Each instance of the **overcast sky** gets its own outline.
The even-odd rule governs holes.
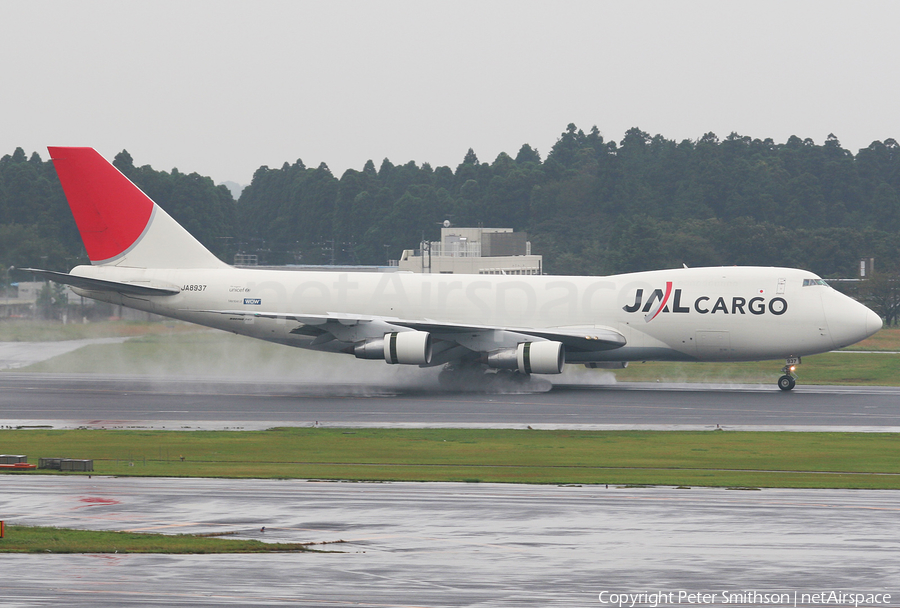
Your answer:
[[[252,1],[57,2],[0,0],[0,156],[20,147],[47,158],[46,145],[93,146],[108,158],[127,148],[139,165],[193,172],[246,184],[260,165],[277,167],[300,158],[309,167],[325,161],[335,175],[387,157],[396,164],[414,161],[456,167],[470,147],[487,163],[504,151],[514,156],[524,142],[545,155],[569,122],[587,131],[595,124],[606,138],[618,141],[631,126],[675,140],[695,139],[712,130],[722,139],[731,132],[783,142],[792,134],[822,143],[832,131],[853,153],[874,141],[900,137],[900,53],[897,41],[900,3],[807,1],[687,2],[594,1],[586,2],[466,1],[278,2]]]

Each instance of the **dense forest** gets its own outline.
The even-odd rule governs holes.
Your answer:
[[[361,170],[348,170],[338,179],[324,164],[308,169],[300,159],[279,168],[260,167],[236,203],[228,189],[201,175],[137,166],[125,150],[113,163],[216,254],[228,261],[238,252],[260,255],[260,263],[330,263],[381,264],[425,238],[438,239],[440,222],[447,219],[460,226],[510,227],[529,232],[534,252],[544,254],[546,271],[553,274],[603,274],[681,266],[749,264],[804,267],[826,277],[854,277],[860,257],[876,257],[878,269],[894,269],[900,260],[900,145],[890,138],[852,154],[831,134],[822,145],[793,136],[783,144],[732,134],[721,140],[711,132],[698,140],[674,141],[633,128],[618,142],[603,139],[596,127],[586,133],[570,124],[544,157],[526,143],[512,156],[503,152],[491,162],[481,162],[471,149],[457,167],[367,162]],[[0,159],[0,267],[33,265],[64,271],[86,259],[51,163],[18,149]]]

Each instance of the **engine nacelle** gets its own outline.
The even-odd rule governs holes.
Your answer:
[[[526,374],[560,374],[563,370],[565,359],[565,348],[561,342],[553,341],[542,341],[521,343],[515,348],[502,349],[489,353],[487,357],[488,366],[500,369],[513,369]]]
[[[418,331],[408,331],[406,332],[393,332],[384,334],[383,338],[371,338],[356,344],[354,348],[354,353],[357,358],[370,359],[383,359],[390,364],[430,365],[432,354],[432,343],[430,333]]]

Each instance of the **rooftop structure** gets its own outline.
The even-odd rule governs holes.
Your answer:
[[[542,271],[542,255],[531,255],[531,246],[526,233],[516,233],[510,228],[461,228],[449,226],[449,222],[445,222],[440,241],[422,241],[418,250],[404,250],[399,261],[399,270],[425,273],[464,274],[540,275]]]

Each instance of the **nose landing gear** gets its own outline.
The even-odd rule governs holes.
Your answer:
[[[796,386],[796,382],[795,378],[791,375],[785,374],[778,379],[778,387],[783,391],[788,391],[792,390]]]
[[[783,374],[778,380],[777,384],[779,389],[783,391],[790,391],[796,386],[796,377],[794,373],[796,366],[801,363],[800,357],[791,357],[786,359],[786,364],[782,369]]]

